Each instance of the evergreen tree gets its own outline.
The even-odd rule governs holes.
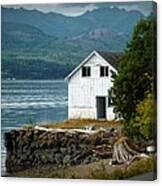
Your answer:
[[[152,88],[152,84],[154,85],[157,80],[152,78],[154,78],[153,71],[154,63],[156,63],[156,53],[155,55],[156,47],[156,22],[155,17],[151,16],[146,19],[141,19],[137,24],[134,29],[131,41],[129,42],[125,51],[118,70],[118,74],[115,79],[114,82],[113,92],[114,96],[113,103],[114,101],[115,109],[116,111],[121,113],[126,122],[129,123],[130,119],[135,116],[136,108],[137,104],[138,104],[145,98],[146,92],[151,92]]]

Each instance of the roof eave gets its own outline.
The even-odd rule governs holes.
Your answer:
[[[63,79],[66,81],[67,81],[80,69],[87,61],[92,55],[97,53],[95,50],[91,52],[79,65],[68,75]]]

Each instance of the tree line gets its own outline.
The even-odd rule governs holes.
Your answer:
[[[58,64],[37,59],[36,60],[32,59],[29,60],[25,59],[14,59],[14,61],[10,59],[9,60],[1,59],[3,60],[2,65],[2,79],[14,78],[17,79],[62,79],[67,75],[71,72],[70,71],[75,67],[73,65],[65,64]],[[14,62],[14,66],[13,64]]]

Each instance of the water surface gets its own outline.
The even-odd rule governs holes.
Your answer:
[[[48,123],[60,121],[67,119],[67,85],[65,81],[61,80],[13,80],[2,80],[2,84],[1,88],[2,92],[1,99],[1,129],[2,135],[1,146],[2,152],[1,156],[2,158],[2,173],[4,170],[5,153],[4,140],[4,133],[12,129],[19,128],[27,124],[34,125],[32,124]]]

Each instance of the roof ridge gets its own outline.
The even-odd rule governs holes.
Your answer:
[[[84,65],[85,62],[93,55],[97,53],[99,55],[108,63],[114,68],[117,69],[119,59],[120,59],[122,55],[121,54],[123,53],[107,52],[97,50],[93,50],[78,66],[67,76],[66,76],[65,80],[69,79],[77,70],[78,72],[78,68],[79,70],[81,66]]]

